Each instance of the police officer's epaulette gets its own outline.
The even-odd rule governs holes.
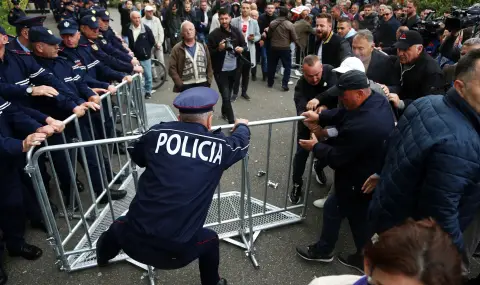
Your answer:
[[[104,35],[100,34],[99,33],[98,38],[103,38],[103,36]]]
[[[58,56],[56,57],[64,60],[69,60],[69,58],[62,56]]]
[[[11,50],[12,52],[20,55],[32,55],[30,54],[32,53],[28,52],[21,50]]]
[[[59,47],[59,49],[58,50],[63,52],[64,51],[64,47]]]

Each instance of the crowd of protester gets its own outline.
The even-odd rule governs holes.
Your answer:
[[[16,37],[10,36],[0,27],[0,131],[1,181],[7,180],[9,187],[2,187],[0,206],[0,227],[3,241],[10,255],[37,260],[43,251],[24,241],[24,223],[28,219],[34,228],[45,229],[29,180],[23,171],[22,157],[29,148],[48,140],[49,144],[61,144],[60,133],[64,132],[71,142],[77,133],[61,121],[75,113],[80,119],[83,140],[92,140],[84,115],[87,109],[95,110],[93,120],[100,120],[100,111],[106,116],[106,137],[113,137],[115,130],[109,110],[100,110],[100,95],[106,92],[116,93],[115,82],[131,81],[134,73],[143,73],[145,98],[152,98],[152,57],[165,64],[176,93],[199,87],[211,87],[214,78],[221,97],[221,117],[230,123],[237,121],[232,104],[238,99],[251,100],[248,90],[250,81],[260,80],[260,71],[266,88],[273,88],[277,75],[282,76],[280,86],[285,93],[290,90],[292,72],[301,74],[294,88],[293,99],[297,114],[305,116],[305,122],[298,122],[298,145],[293,162],[293,187],[289,195],[290,203],[295,204],[302,202],[304,173],[310,152],[314,152],[316,181],[327,184],[324,168],[328,166],[335,172],[327,197],[314,201],[315,206],[324,210],[321,236],[315,244],[296,247],[297,255],[308,261],[332,262],[335,254],[335,247],[343,218],[349,221],[356,252],[349,255],[338,254],[339,262],[363,273],[364,277],[350,276],[324,277],[314,280],[312,284],[364,284],[475,284],[480,279],[467,280],[470,264],[480,240],[480,191],[479,88],[480,40],[474,33],[463,31],[445,31],[436,52],[426,49],[424,38],[416,29],[429,10],[419,12],[416,1],[373,2],[287,1],[188,1],[174,0],[134,2],[127,0],[118,4],[122,29],[114,32],[110,26],[110,13],[96,1],[88,0],[77,2],[62,0],[52,4],[61,39],[42,26],[45,17],[29,17],[16,5],[9,16],[9,22],[16,27]],[[54,158],[63,195],[68,204],[72,179],[61,152]],[[86,148],[87,163],[93,174],[99,167],[92,151]],[[96,195],[101,194],[101,176],[92,174]],[[127,192],[112,189],[111,199],[122,199]],[[0,284],[6,284],[7,275],[0,265]],[[42,170],[48,190],[50,177],[44,166]],[[95,138],[105,137],[97,128]],[[107,161],[103,167],[111,169]]]

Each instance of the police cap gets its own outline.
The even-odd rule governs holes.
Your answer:
[[[371,85],[365,73],[359,70],[350,70],[340,76],[338,80],[335,88],[341,91],[352,90],[357,90],[367,88]],[[342,92],[338,94],[343,94],[343,92]]]
[[[80,19],[80,25],[85,25],[92,29],[96,29],[99,28],[99,24],[96,17],[94,16],[85,16]]]
[[[14,23],[15,26],[20,27],[24,27],[28,28],[36,26],[43,26],[43,23],[46,18],[46,16],[25,16],[18,18]]]
[[[36,26],[29,29],[29,41],[32,43],[40,42],[52,45],[60,44],[61,40],[61,39],[55,36],[54,35],[52,31],[44,27],[38,26]]]
[[[213,110],[213,106],[217,103],[219,97],[218,93],[214,90],[210,88],[204,87],[195,87],[182,92],[176,97],[173,103],[174,106],[179,109],[180,113],[190,114],[199,113],[205,113]]]
[[[11,1],[13,5],[18,5],[20,1],[18,0],[13,0]]]
[[[0,27],[0,34],[3,35],[7,35],[7,33],[5,29],[1,26]]]
[[[102,19],[104,21],[109,21],[110,19],[110,14],[107,10],[103,9],[101,9],[97,10],[97,14],[96,12],[98,18]]]
[[[80,19],[86,16],[96,16],[96,10],[90,9],[85,9],[81,11],[79,15],[80,17]]]
[[[76,34],[76,33],[78,30],[78,25],[76,21],[70,18],[69,19],[65,19],[59,22],[59,23],[57,26],[60,32],[60,35],[71,35]]]

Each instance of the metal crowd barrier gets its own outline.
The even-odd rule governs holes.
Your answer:
[[[118,156],[118,162],[115,166],[118,172],[111,180],[107,180],[104,159],[112,164],[116,161],[110,157],[109,146],[126,145],[140,138],[139,132],[145,131],[147,119],[152,121],[148,114],[153,112],[143,101],[143,96],[128,91],[126,97],[117,98],[121,115],[119,123],[127,136],[121,137],[105,138],[98,140],[73,142],[55,145],[49,145],[28,153],[27,171],[31,176],[42,210],[48,230],[48,239],[54,250],[59,268],[68,272],[97,266],[95,252],[97,239],[110,225],[118,217],[125,214],[136,192],[138,179],[144,170],[134,165],[127,153]],[[227,170],[233,172],[240,167],[240,190],[232,183],[231,185],[222,181],[218,186],[210,207],[205,226],[216,231],[223,240],[245,249],[254,266],[258,268],[259,264],[256,258],[255,241],[261,231],[302,221],[305,217],[311,179],[312,159],[306,171],[308,175],[303,203],[299,205],[288,205],[288,195],[291,187],[290,180],[292,169],[293,155],[296,148],[296,124],[304,117],[298,116],[278,119],[250,122],[252,137],[250,153],[256,152],[255,147],[262,145],[266,150],[264,175],[256,176],[253,184],[250,170],[255,167],[248,157]],[[68,168],[71,175],[72,195],[78,208],[69,212],[60,198],[62,217],[58,218],[52,210],[49,194],[45,186],[40,168],[41,160],[45,155],[49,158],[51,171],[55,174],[55,168],[52,162],[52,153],[63,152],[68,154]],[[81,194],[75,182],[76,161],[75,157],[79,152],[84,165],[86,159],[85,150],[93,147],[96,151],[96,161],[101,167],[103,193],[96,198],[93,189],[91,175],[87,166],[84,175],[88,182],[88,192]],[[287,179],[280,189],[271,185],[270,166],[279,161],[272,161],[272,139],[278,129],[286,130],[289,146],[281,149],[288,170],[278,175]],[[128,194],[124,199],[112,201],[110,190],[122,173],[128,174],[119,189],[126,190]],[[130,259],[122,252],[112,262],[126,260],[148,270],[151,284],[155,284],[152,268]],[[264,137],[254,135],[261,126],[268,128],[267,142],[256,139]],[[102,209],[99,202],[105,194],[108,198],[108,204]],[[57,178],[55,180],[56,195],[63,197]],[[74,122],[78,134],[80,126],[77,117],[66,120]],[[177,120],[170,108],[168,117],[172,120]],[[134,129],[135,124],[131,123],[132,118],[138,119],[139,126]],[[234,125],[224,125],[213,128],[229,129]],[[268,197],[275,197],[276,205],[268,202]],[[120,107],[122,100],[129,103],[126,108]],[[126,113],[127,127],[124,127],[123,117]],[[235,191],[223,191],[233,187]],[[79,220],[73,223],[76,216]],[[259,179],[266,179],[262,183]],[[78,215],[71,214],[77,211]]]

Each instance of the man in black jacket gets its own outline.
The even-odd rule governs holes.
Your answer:
[[[297,247],[297,254],[304,259],[312,261],[329,262],[333,261],[333,254],[343,218],[348,219],[357,251],[356,253],[347,257],[339,257],[339,262],[361,271],[363,267],[362,249],[369,238],[367,227],[367,212],[371,197],[371,193],[362,192],[363,181],[370,176],[369,171],[375,171],[381,164],[383,157],[382,145],[394,127],[394,121],[389,104],[385,97],[371,90],[365,73],[357,70],[345,72],[338,80],[336,86],[340,92],[339,99],[344,107],[323,111],[319,114],[312,111],[301,114],[308,118],[304,121],[315,136],[309,140],[300,140],[299,145],[309,151],[313,152],[320,166],[324,167],[328,165],[335,170],[334,182],[336,191],[329,196],[324,206],[322,233],[319,241],[309,246]],[[316,138],[327,137],[328,131],[324,126],[334,126],[339,131],[336,137],[320,142]]]
[[[270,49],[270,41],[267,37],[267,33],[271,22],[276,19],[275,11],[275,7],[273,3],[269,3],[266,8],[265,13],[259,16],[258,22],[260,30],[262,36],[259,42],[261,54],[261,61],[263,77],[263,81],[266,81],[268,67],[267,63],[267,59]]]
[[[337,107],[337,97],[321,96],[324,92],[335,85],[336,81],[336,76],[331,65],[322,64],[318,56],[314,55],[309,55],[304,58],[303,65],[303,75],[298,81],[295,87],[294,98],[297,114],[299,115],[306,111],[313,110],[320,108],[325,109],[325,108],[332,109]],[[299,203],[302,193],[303,180],[302,177],[304,173],[306,163],[310,152],[298,146],[293,163],[293,173],[292,177],[293,183],[293,188],[289,196],[290,201],[294,204]],[[299,122],[298,127],[297,136],[298,140],[310,138],[310,130],[305,126],[303,122]],[[316,168],[317,176],[321,179],[325,177],[323,168]]]
[[[127,32],[128,39],[130,49],[138,60],[143,68],[144,72],[145,83],[144,87],[145,91],[145,99],[151,99],[152,83],[152,76],[151,55],[151,51],[156,42],[153,34],[150,28],[142,23],[141,22],[141,16],[139,12],[135,11],[131,13],[131,24],[129,29]]]
[[[399,37],[399,39],[395,45],[399,56],[394,64],[394,75],[400,78],[399,84],[401,85],[389,88],[387,95],[401,114],[406,107],[413,101],[421,97],[432,95],[444,94],[446,85],[442,71],[436,61],[425,52],[422,44],[423,40],[422,36],[416,31],[407,31]]]
[[[220,27],[211,32],[208,37],[207,43],[211,57],[214,74],[216,82],[222,97],[222,117],[231,124],[235,123],[235,119],[231,103],[231,97],[236,75],[236,69],[239,64],[240,59],[238,55],[242,54],[246,46],[245,39],[241,31],[230,25],[231,18],[226,9],[222,8],[218,11]]]
[[[377,46],[384,47],[390,47],[396,40],[396,33],[397,29],[401,26],[400,22],[393,16],[392,10],[388,8],[384,10],[384,14],[382,15],[383,19],[380,24],[375,33],[375,41]]]
[[[351,56],[351,48],[348,42],[332,31],[332,19],[330,15],[322,13],[317,16],[316,21],[316,32],[317,40],[315,44],[315,54],[318,55],[322,63],[331,65],[334,67],[339,67],[344,58]]]

